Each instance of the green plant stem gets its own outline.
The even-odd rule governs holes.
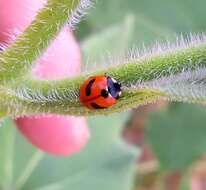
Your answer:
[[[44,155],[44,153],[38,150],[38,151],[35,152],[31,159],[28,163],[20,176],[17,180],[15,185],[16,189],[21,190],[24,185],[31,175],[34,170],[42,159]]]
[[[73,102],[66,101],[62,102],[46,102],[48,103],[38,102],[26,101],[19,98],[15,96],[12,96],[8,94],[1,94],[0,105],[1,105],[0,114],[2,111],[2,116],[8,115],[12,117],[18,117],[24,115],[29,115],[42,114],[53,113],[63,115],[74,115],[78,116],[99,115],[107,115],[113,113],[122,111],[130,108],[134,108],[140,105],[153,102],[161,97],[163,98],[164,94],[158,91],[153,90],[135,90],[137,91],[126,92],[119,102],[111,108],[99,110],[90,110],[83,106],[79,101]]]
[[[74,78],[57,81],[39,81],[26,79],[24,83],[18,81],[11,86],[10,85],[11,91],[6,96],[2,94],[3,99],[0,102],[3,106],[3,108],[9,107],[7,114],[14,115],[26,115],[42,113],[52,113],[76,115],[84,115],[107,114],[122,111],[126,109],[137,107],[139,105],[145,104],[149,102],[153,102],[158,99],[174,99],[180,101],[185,101],[184,97],[172,97],[168,94],[159,90],[150,88],[144,89],[138,89],[136,85],[138,81],[144,82],[167,76],[179,74],[184,70],[194,70],[198,68],[206,66],[206,45],[201,45],[196,47],[192,47],[163,55],[146,58],[140,61],[136,61],[111,68],[94,73],[91,73],[91,75],[108,73],[107,74],[113,77],[122,83],[123,89],[123,93],[117,104],[111,108],[100,110],[89,110],[82,105],[79,100],[79,90],[81,85],[87,76],[82,76]],[[188,99],[189,102],[204,103],[206,99],[205,97],[201,97],[194,99]],[[14,108],[18,107],[18,109]]]
[[[13,80],[17,77],[19,77],[26,73],[31,67],[34,62],[42,53],[48,46],[51,41],[58,33],[67,21],[72,10],[76,8],[80,1],[81,0],[48,0],[47,5],[39,13],[36,18],[32,23],[25,31],[25,32],[20,35],[13,44],[2,53],[0,55],[0,84],[7,84],[8,82]]]
[[[206,67],[206,45],[201,45],[196,47],[184,49],[170,53],[162,55],[150,57],[140,60],[135,60],[128,63],[109,68],[89,74],[85,76],[80,76],[57,81],[43,81],[26,78],[24,82],[20,81],[16,81],[10,88],[17,90],[18,89],[28,89],[35,94],[35,92],[41,92],[42,96],[47,97],[52,94],[52,91],[57,91],[57,94],[64,100],[63,94],[67,93],[68,97],[65,97],[65,101],[73,102],[78,101],[79,90],[81,85],[86,78],[90,76],[101,74],[106,74],[113,77],[117,80],[122,84],[123,88],[127,88],[132,89],[139,81],[144,82],[151,81],[156,79],[173,75],[176,75],[184,70],[194,70],[201,67]]]

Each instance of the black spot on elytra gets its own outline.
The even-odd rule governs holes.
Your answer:
[[[103,107],[93,102],[92,104],[91,102],[91,106],[95,109],[104,109],[106,107]]]
[[[105,98],[107,98],[109,96],[109,92],[107,90],[103,89],[101,92],[101,96]]]
[[[86,96],[90,96],[91,94],[91,88],[92,86],[95,81],[95,79],[92,79],[86,87],[85,92],[86,92]]]

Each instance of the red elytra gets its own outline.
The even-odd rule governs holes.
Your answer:
[[[111,77],[104,75],[100,75],[98,76],[93,76],[84,81],[80,89],[80,100],[84,106],[85,106],[90,109],[104,109],[112,106],[116,104],[119,97],[120,97],[121,93],[121,84]]]

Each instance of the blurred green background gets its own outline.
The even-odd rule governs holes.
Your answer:
[[[106,116],[88,118],[88,124],[91,130],[91,139],[87,147],[80,153],[71,157],[65,158],[59,158],[43,154],[33,147],[20,136],[8,118],[0,129],[0,183],[1,189],[16,189],[16,185],[21,190],[90,190],[132,190],[134,182],[134,173],[138,173],[138,167],[134,164],[141,152],[138,148],[134,149],[124,144],[121,139],[121,130],[128,118],[129,112]],[[79,25],[75,33],[81,45],[85,63],[88,60],[101,60],[103,56],[108,54],[115,55],[133,46],[141,47],[143,43],[147,46],[153,44],[156,40],[161,41],[167,39],[173,41],[176,35],[192,33],[204,32],[206,27],[206,13],[205,9],[206,5],[206,0],[119,0],[98,0],[95,6]],[[146,139],[152,149],[160,162],[161,169],[164,171],[173,170],[184,170],[188,167],[201,155],[206,151],[206,115],[205,108],[195,105],[185,105],[177,103],[151,114],[146,123]],[[183,189],[188,189],[187,185],[183,185]]]

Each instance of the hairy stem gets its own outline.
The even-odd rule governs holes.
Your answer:
[[[90,75],[101,74],[107,73],[107,75],[111,76],[118,80],[123,85],[123,92],[122,96],[118,101],[117,105],[113,106],[112,108],[100,110],[89,110],[82,105],[79,100],[79,90],[82,83],[87,76],[80,76],[75,78],[56,81],[40,81],[29,79],[24,80],[25,82],[20,81],[13,84],[8,91],[6,97],[3,95],[0,97],[4,97],[0,103],[4,105],[4,107],[8,107],[8,101],[10,104],[10,109],[6,112],[11,115],[27,115],[41,113],[52,113],[76,115],[84,115],[109,114],[131,108],[154,101],[161,98],[182,101],[186,101],[200,103],[206,103],[206,97],[199,97],[195,98],[191,97],[176,96],[172,96],[166,92],[151,87],[139,88],[138,84],[169,76],[175,76],[184,71],[197,69],[206,66],[206,46],[202,44],[194,47],[190,47],[172,52],[145,58],[140,60],[134,60],[130,62],[103,70],[95,73],[91,73]],[[18,107],[18,109],[14,108]]]
[[[137,107],[138,105],[142,105],[150,102],[151,103],[157,99],[164,96],[164,94],[158,91],[153,90],[136,90],[138,91],[125,92],[123,97],[121,99],[116,105],[111,108],[99,110],[90,110],[86,108],[78,101],[70,102],[72,101],[56,102],[55,101],[49,102],[43,102],[23,100],[15,96],[12,96],[8,94],[1,94],[0,105],[2,105],[0,112],[4,116],[9,115],[12,117],[16,117],[28,115],[44,114],[53,113],[64,115],[88,116],[91,115],[106,115],[117,112],[123,111],[127,109]]]
[[[34,62],[42,53],[48,46],[51,41],[58,33],[63,26],[64,26],[70,15],[72,10],[76,8],[80,1],[81,0],[48,0],[48,4],[42,9],[31,24],[25,31],[24,33],[20,35],[14,43],[2,53],[0,55],[0,84],[2,84],[12,80],[17,77],[21,76],[27,72]]]

